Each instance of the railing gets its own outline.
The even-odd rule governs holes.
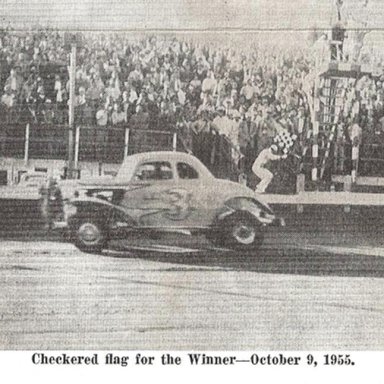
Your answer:
[[[77,126],[74,133],[74,157],[75,165],[84,161],[91,162],[95,161],[105,163],[121,163],[126,156],[134,153],[158,150],[178,150],[192,153],[199,158],[216,176],[237,179],[242,170],[239,160],[242,156],[239,150],[231,144],[228,138],[213,128],[208,133],[192,133],[188,139],[178,132],[174,131],[148,130],[133,130],[126,126]],[[0,156],[24,159],[26,163],[31,159],[51,159],[68,160],[68,126],[43,124],[6,124],[0,125]]]
[[[128,126],[120,127],[108,126],[104,127],[96,126],[77,126],[75,130],[74,155],[74,160],[76,164],[80,161],[96,161],[106,163],[120,163],[128,155],[139,152],[158,150],[175,150],[184,148],[177,136],[176,132],[152,130],[131,130]],[[5,124],[0,126],[0,156],[24,159],[26,163],[31,159],[53,159],[68,160],[68,126],[33,124]]]
[[[232,145],[228,138],[213,128],[208,132],[200,133],[192,132],[192,136],[187,140],[182,134],[170,131],[148,130],[133,130],[126,126],[121,127],[77,126],[75,133],[74,153],[75,167],[81,162],[121,163],[127,155],[139,152],[158,150],[178,150],[192,153],[200,159],[212,172],[216,177],[229,178],[239,181],[239,176],[244,172],[241,159],[242,155],[238,149]],[[68,160],[68,127],[58,125],[26,124],[0,124],[0,156],[24,159],[25,163],[32,159],[51,159]],[[337,148],[337,154],[333,156],[333,165],[330,164],[330,172],[335,175],[351,175],[353,171],[355,176],[367,176],[384,177],[384,143],[364,143],[357,148],[358,162],[355,158],[356,153],[352,154],[352,144],[348,142],[334,144]],[[309,177],[311,164],[310,151],[303,157],[302,171]],[[319,148],[319,152],[325,149]]]
[[[354,179],[359,176],[376,177],[384,177],[384,143],[363,143],[358,146],[353,146],[351,142],[345,141],[347,142],[337,143],[337,147],[333,155],[333,164],[330,164],[330,172],[334,175],[351,175]],[[303,161],[303,171],[309,178],[310,170],[310,158],[308,153],[306,157]],[[319,153],[322,153],[326,150],[324,149],[319,149]]]
[[[126,156],[139,152],[159,150],[177,150],[177,132],[150,130],[133,130],[128,127],[98,127],[100,126],[90,127],[83,126],[76,129],[75,140],[75,162],[82,161],[93,161],[115,163],[121,163]]]

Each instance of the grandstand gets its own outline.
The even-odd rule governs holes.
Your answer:
[[[275,44],[258,35],[253,42],[239,46],[211,43],[205,37],[205,45],[195,36],[173,33],[162,34],[96,33],[83,33],[81,46],[77,50],[77,64],[74,70],[74,86],[72,99],[68,70],[71,55],[65,40],[65,34],[50,28],[19,31],[5,28],[1,31],[0,72],[0,184],[15,184],[25,171],[45,171],[49,173],[80,177],[103,174],[113,174],[126,155],[142,151],[164,149],[185,151],[196,155],[218,176],[244,181],[253,188],[256,182],[251,170],[251,165],[260,152],[271,144],[277,132],[283,128],[298,137],[294,150],[286,160],[276,165],[275,176],[270,192],[295,193],[297,183],[310,190],[329,190],[333,186],[361,181],[358,176],[374,176],[376,185],[381,183],[378,178],[384,175],[380,150],[384,144],[384,93],[382,68],[383,58],[376,55],[371,63],[362,53],[361,64],[339,55],[337,45],[331,61],[320,67],[318,53],[306,39],[292,39],[285,47],[278,38]],[[336,42],[330,41],[327,50],[328,59]],[[74,167],[74,173],[64,171]]]

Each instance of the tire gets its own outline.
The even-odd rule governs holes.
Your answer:
[[[254,218],[249,214],[245,212],[237,212],[219,222],[219,227],[215,234],[219,234],[222,240],[221,244],[226,246],[232,249],[245,251],[256,250],[261,246],[264,239],[264,233],[262,225]]]
[[[107,241],[107,236],[106,231],[104,227],[101,222],[95,219],[91,218],[82,218],[78,219],[72,230],[72,238],[76,247],[82,251],[90,253],[97,253],[101,252],[106,245]]]

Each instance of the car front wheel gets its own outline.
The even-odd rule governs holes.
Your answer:
[[[222,234],[223,244],[231,248],[241,250],[253,250],[259,248],[263,242],[264,236],[263,229],[260,223],[255,219],[249,215],[241,212],[242,213],[236,213],[224,219],[221,223],[219,232]]]
[[[106,245],[106,232],[102,225],[99,221],[92,219],[80,219],[74,227],[72,234],[76,247],[85,252],[94,253],[101,252]]]

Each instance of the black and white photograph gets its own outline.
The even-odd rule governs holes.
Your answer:
[[[380,0],[171,0],[98,0],[0,0],[0,351],[146,351],[383,351],[384,345],[384,2]]]

